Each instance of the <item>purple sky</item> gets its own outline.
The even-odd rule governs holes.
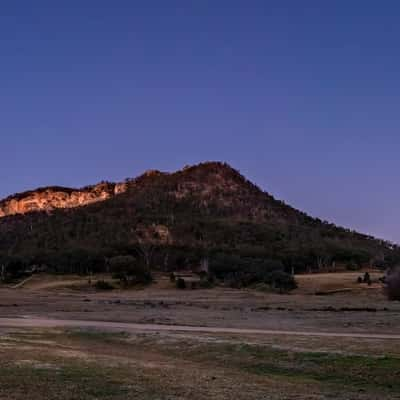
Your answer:
[[[400,90],[399,71],[400,3],[393,1],[316,1],[155,0],[137,1],[73,0],[60,2],[52,0],[22,0],[3,4],[0,10],[0,197],[30,188],[52,184],[79,186],[105,179],[119,180],[151,168],[172,170],[205,160],[225,160],[273,195],[306,212],[348,227],[400,242],[400,211],[397,203],[400,193],[396,178],[400,169]]]

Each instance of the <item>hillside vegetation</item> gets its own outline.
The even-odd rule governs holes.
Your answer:
[[[275,199],[244,178],[240,173],[226,164],[211,162],[189,167],[175,173],[164,173],[157,171],[150,171],[135,179],[127,181],[125,191],[108,199],[81,207],[38,212],[0,218],[0,263],[7,271],[39,266],[58,273],[68,272],[81,273],[104,271],[110,267],[109,259],[117,256],[130,255],[147,268],[168,271],[188,268],[207,263],[215,275],[222,278],[240,276],[240,280],[253,280],[245,274],[252,270],[252,277],[262,275],[265,270],[296,272],[319,269],[324,270],[340,264],[352,269],[367,264],[388,265],[395,262],[398,248],[389,243],[313,218]]]

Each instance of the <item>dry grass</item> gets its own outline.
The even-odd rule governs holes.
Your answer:
[[[383,354],[375,355],[358,343],[359,351],[354,352],[353,343],[346,341],[342,343],[340,352],[325,349],[319,353],[315,342],[313,352],[301,347],[296,339],[275,337],[272,343],[259,338],[218,335],[140,334],[133,335],[83,330],[64,331],[60,330],[24,330],[8,332],[0,337],[0,399],[22,400],[28,398],[34,400],[56,400],[79,399],[85,400],[122,399],[150,400],[154,399],[184,400],[188,399],[197,400],[213,399],[222,400],[299,399],[387,399],[396,398],[400,392],[397,376],[391,372],[400,369],[400,357]]]
[[[370,286],[366,284],[361,284],[357,282],[357,277],[362,277],[366,271],[358,271],[356,272],[346,272],[324,273],[312,274],[296,275],[295,278],[298,284],[298,288],[296,293],[310,295],[321,293],[330,293],[339,292],[369,290],[373,289],[376,290],[382,290],[382,284],[378,279],[383,276],[383,273],[378,271],[368,271],[370,275],[372,282]]]
[[[45,399],[65,400],[78,399],[196,400],[327,399],[387,399],[400,398],[397,372],[400,368],[400,352],[397,341],[342,338],[303,337],[180,333],[127,334],[82,330],[32,330],[0,331],[0,400]],[[247,328],[352,332],[400,333],[400,303],[389,303],[380,290],[374,290],[367,286],[360,290],[356,280],[363,273],[347,273],[304,275],[297,277],[300,287],[294,294],[282,295],[243,290],[222,289],[178,291],[172,288],[165,277],[157,277],[157,284],[141,290],[103,292],[85,291],[87,278],[74,276],[66,277],[41,276],[27,282],[26,286],[17,290],[2,289],[0,316],[34,315],[65,319],[97,320]],[[334,291],[352,289],[327,296],[313,296],[316,291]],[[71,284],[76,285],[81,290],[71,290]],[[372,273],[372,279],[381,275]]]

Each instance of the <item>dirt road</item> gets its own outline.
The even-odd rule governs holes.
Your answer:
[[[0,318],[0,327],[37,328],[54,328],[59,327],[82,328],[92,328],[106,330],[120,330],[130,332],[144,331],[165,332],[188,332],[232,334],[280,335],[295,336],[333,337],[356,338],[379,339],[387,339],[400,340],[400,334],[385,334],[341,332],[294,331],[254,329],[247,329],[223,327],[190,326],[178,325],[146,324],[100,321],[54,319],[27,317],[21,318]]]

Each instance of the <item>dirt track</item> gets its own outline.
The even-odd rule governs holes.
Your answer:
[[[7,327],[31,327],[42,328],[65,327],[73,327],[92,328],[110,330],[123,330],[128,332],[147,331],[159,331],[190,332],[213,333],[244,334],[271,335],[302,336],[331,337],[359,338],[376,339],[385,339],[400,340],[400,334],[391,334],[353,333],[302,331],[295,331],[275,330],[253,329],[228,328],[222,327],[187,326],[179,325],[146,324],[100,321],[68,320],[64,320],[40,318],[32,318],[0,318],[0,326]]]

